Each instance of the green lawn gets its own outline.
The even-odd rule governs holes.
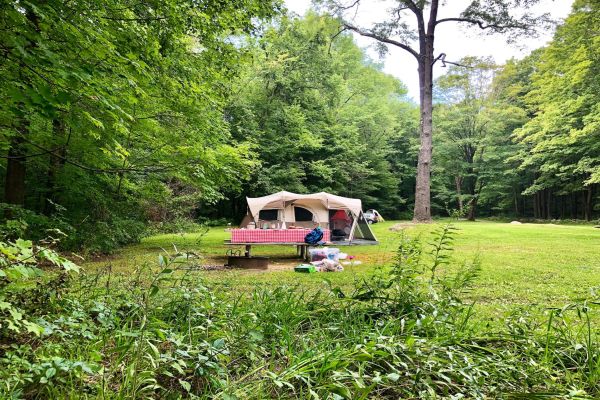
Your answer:
[[[593,290],[600,286],[600,230],[588,225],[514,224],[482,221],[454,223],[459,229],[455,243],[454,262],[445,273],[450,273],[463,261],[479,255],[483,268],[468,299],[474,301],[486,317],[500,317],[517,306],[560,306],[571,301],[592,297]],[[397,246],[399,234],[388,229],[399,222],[395,221],[372,225],[380,242],[380,246],[359,246],[343,249],[363,261],[362,265],[348,268],[342,273],[317,274],[307,275],[294,273],[291,269],[297,262],[294,247],[263,246],[254,248],[254,255],[270,255],[277,271],[209,271],[204,273],[207,279],[225,286],[242,288],[260,284],[300,284],[313,287],[323,286],[325,276],[337,285],[346,286],[378,265],[389,263]],[[202,253],[206,264],[224,264],[227,248],[222,241],[230,237],[223,227],[211,229],[205,236],[198,233],[159,235],[146,238],[141,244],[124,248],[113,257],[84,264],[88,268],[93,269],[109,264],[117,271],[127,272],[140,263],[156,263],[158,254],[164,250],[174,252],[173,244],[180,250],[190,250]],[[421,235],[425,242],[437,224],[413,226],[407,223],[405,230],[411,236]]]

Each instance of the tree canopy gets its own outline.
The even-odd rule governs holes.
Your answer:
[[[65,246],[103,252],[139,238],[149,226],[164,226],[190,220],[225,217],[237,223],[245,211],[245,197],[265,195],[280,190],[303,192],[326,191],[362,199],[366,208],[376,208],[387,218],[410,218],[416,202],[424,113],[406,94],[406,87],[355,43],[351,27],[341,19],[313,11],[302,17],[285,12],[278,1],[201,2],[86,2],[8,2],[0,6],[0,74],[0,142],[3,197],[1,235],[43,237],[53,227],[68,234]],[[598,3],[590,0],[578,0],[550,44],[524,58],[497,65],[492,58],[467,57],[450,64],[447,73],[431,84],[432,149],[431,209],[434,215],[505,216],[524,218],[595,218],[599,211],[600,151],[598,93]],[[534,14],[546,22],[543,12],[512,17],[511,1],[472,3],[460,16],[435,23],[460,22],[511,37],[508,30],[529,31]],[[371,35],[402,36],[406,46],[419,39],[399,20],[372,28]],[[397,2],[399,14],[421,16],[433,3]],[[430,64],[447,60],[438,53]]]

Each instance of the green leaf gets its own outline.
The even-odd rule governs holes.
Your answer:
[[[45,373],[45,376],[48,380],[54,376],[55,376],[56,372],[57,372],[55,368],[51,367],[47,369]]]
[[[191,384],[188,382],[180,379],[179,381],[180,385],[184,388],[185,391],[189,393],[191,389]]]
[[[35,323],[28,321],[23,321],[23,325],[26,327],[27,331],[32,333],[36,335],[36,336],[40,336],[44,333],[45,329],[41,326]]]
[[[394,382],[398,381],[400,379],[400,375],[399,374],[394,372],[395,373],[390,373],[386,375],[388,379]]]

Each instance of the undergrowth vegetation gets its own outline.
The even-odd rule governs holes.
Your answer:
[[[328,281],[318,289],[291,285],[258,286],[242,293],[236,287],[208,282],[189,260],[176,256],[161,255],[157,265],[141,265],[128,273],[115,273],[110,267],[87,274],[49,272],[49,268],[75,269],[46,248],[22,241],[1,243],[0,288],[0,398],[210,398],[233,399],[294,398],[332,399],[395,398],[574,397],[592,397],[598,394],[600,374],[598,337],[590,321],[594,301],[566,305],[560,309],[548,309],[546,321],[517,309],[505,322],[504,328],[489,331],[473,322],[473,305],[461,300],[478,277],[479,259],[468,260],[452,274],[446,272],[455,232],[451,225],[439,228],[428,243],[418,237],[402,236],[394,262],[355,282],[351,289],[338,287]],[[11,324],[15,311],[33,327]],[[45,265],[41,255],[52,262]]]

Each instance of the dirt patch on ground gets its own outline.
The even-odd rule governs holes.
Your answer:
[[[268,271],[278,271],[293,270],[294,267],[302,263],[302,260],[298,259],[299,260],[283,259],[284,260],[271,259],[269,263]]]
[[[400,231],[406,228],[415,227],[416,225],[415,223],[411,222],[406,222],[402,223],[398,223],[389,228],[390,231],[394,231],[395,232]]]
[[[279,271],[289,271],[294,269],[292,268],[304,262],[299,258],[287,258],[271,257],[269,260],[269,264],[268,269],[255,269],[235,268],[236,271],[245,270],[258,272]],[[202,260],[202,264],[211,265],[222,265],[224,266],[227,262],[227,257],[207,257]]]

